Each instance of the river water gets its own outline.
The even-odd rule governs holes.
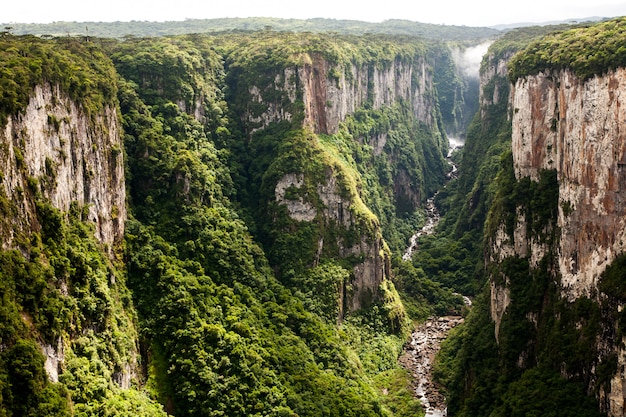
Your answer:
[[[425,207],[426,213],[426,222],[422,228],[412,235],[409,240],[409,244],[402,258],[405,261],[409,261],[418,247],[418,241],[420,237],[433,234],[440,219],[440,215],[435,204],[435,199],[438,193],[427,199]],[[458,168],[451,158],[454,151],[455,150],[462,147],[464,143],[461,139],[455,138],[449,138],[449,148],[447,156],[447,162],[451,165],[451,169],[447,175],[447,181],[457,177]]]
[[[426,417],[447,417],[447,409],[444,396],[433,381],[432,374],[432,366],[435,356],[439,350],[441,343],[447,336],[450,330],[463,321],[462,316],[448,316],[444,317],[434,317],[423,323],[413,331],[411,338],[399,360],[400,364],[412,374],[415,396],[419,398],[426,413]],[[426,201],[426,224],[411,237],[408,246],[403,256],[403,261],[410,261],[413,253],[418,249],[418,241],[421,236],[433,234],[440,219],[440,215],[434,203],[437,193]],[[457,176],[457,167],[451,159],[453,151],[464,145],[462,140],[455,138],[449,138],[449,151],[447,157],[448,163],[453,167],[447,176],[449,180]],[[465,297],[466,304],[470,305],[471,301]]]
[[[439,350],[441,343],[446,337],[449,331],[464,320],[461,316],[432,317],[413,331],[410,343],[406,346],[402,355],[399,360],[400,364],[411,373],[413,381],[413,388],[416,396],[420,401],[428,417],[444,417],[448,414],[444,396],[432,379],[432,366],[435,356]]]

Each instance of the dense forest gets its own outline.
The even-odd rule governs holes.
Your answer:
[[[423,219],[420,204],[443,184],[447,170],[444,119],[454,124],[455,114],[441,115],[436,100],[437,94],[430,73],[408,79],[409,89],[423,88],[430,110],[418,118],[413,103],[399,100],[373,105],[376,90],[365,94],[360,105],[337,125],[318,133],[303,125],[302,85],[295,84],[296,98],[280,84],[292,82],[285,68],[308,68],[312,59],[328,64],[331,81],[367,78],[394,65],[399,71],[440,61],[447,66],[436,82],[447,85],[449,108],[463,106],[462,92],[466,87],[446,46],[405,37],[261,33],[116,40],[2,35],[0,94],[2,122],[9,129],[31,111],[43,111],[46,138],[59,146],[49,156],[32,156],[28,127],[4,138],[3,213],[1,365],[0,390],[3,415],[270,415],[414,415],[422,412],[418,401],[410,394],[408,374],[396,361],[412,324],[391,278],[406,241]],[[124,235],[107,246],[94,237],[93,202],[73,201],[68,212],[53,205],[65,165],[81,164],[74,118],[84,116],[90,133],[116,129],[100,116],[111,107],[119,114],[123,148],[103,149],[112,168],[123,158],[128,215]],[[415,295],[415,318],[460,308],[461,302],[451,289],[408,270],[403,293]],[[294,171],[302,180],[284,190],[286,201],[303,201],[317,212],[310,221],[294,220],[275,197],[277,183]],[[319,188],[326,180],[344,209],[333,219]],[[43,108],[30,105],[34,87],[52,85],[52,101]],[[89,167],[100,150],[90,145],[83,160],[85,188],[93,188]],[[279,104],[288,117],[269,121],[264,101]],[[360,283],[354,271],[378,273],[374,287]],[[32,159],[42,158],[41,176],[33,171]],[[108,215],[114,220],[122,214],[115,205]],[[17,227],[11,216],[21,215],[26,219]],[[264,92],[260,100],[250,96],[255,90]]]
[[[596,365],[601,385],[614,374],[618,359],[610,356],[598,363],[589,360],[602,312],[610,307],[585,298],[570,304],[559,297],[552,275],[555,252],[537,270],[522,256],[494,265],[485,260],[499,223],[512,232],[520,209],[531,219],[528,230],[550,245],[559,239],[552,220],[567,207],[558,202],[560,180],[555,170],[544,170],[538,179],[515,178],[511,145],[511,83],[547,69],[571,68],[583,80],[623,66],[623,18],[597,24],[532,27],[503,33],[489,29],[424,25],[395,20],[376,25],[349,21],[234,19],[158,24],[148,22],[83,24],[13,25],[0,35],[0,233],[0,416],[414,416],[425,412],[412,391],[411,374],[397,362],[415,324],[435,315],[464,314],[466,319],[446,341],[435,365],[435,376],[447,392],[450,416],[600,415],[596,393],[585,391],[585,369]],[[508,311],[496,341],[489,302],[491,279],[505,276],[516,304]],[[401,261],[410,236],[425,223],[425,200],[433,196],[442,217],[435,235],[422,237],[412,260]],[[481,64],[480,111],[477,74],[468,75],[459,60],[466,48],[493,41]],[[450,179],[447,134],[466,137],[464,148],[450,156],[459,166],[459,177]],[[602,292],[623,286],[619,261],[604,275]],[[519,366],[520,349],[538,339],[533,366]],[[532,328],[524,318],[541,307],[542,327]],[[579,372],[565,379],[558,365],[566,362]],[[118,195],[124,203],[102,204],[105,195]],[[475,300],[471,309],[465,307],[461,294]]]
[[[142,21],[120,22],[56,22],[48,24],[29,24],[5,22],[3,26],[5,31],[18,35],[30,34],[44,36],[90,36],[112,38],[120,38],[128,36],[143,37],[168,36],[190,34],[229,32],[251,32],[265,30],[271,30],[283,32],[309,32],[362,35],[367,33],[372,34],[403,35],[438,40],[450,40],[468,42],[500,36],[500,30],[489,28],[429,24],[397,19],[376,23],[352,20],[342,20],[318,18],[310,19],[286,19],[262,17],[245,18],[195,19],[187,19],[183,21],[154,22]]]

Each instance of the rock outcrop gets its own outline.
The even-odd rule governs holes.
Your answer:
[[[489,63],[480,74],[479,104],[481,108],[481,116],[485,118],[485,108],[488,106],[500,104],[503,98],[508,98],[508,94],[503,97],[503,95],[498,83],[494,83],[495,78],[508,79],[508,72],[507,63],[514,53],[505,53],[497,57],[492,54],[485,58]],[[494,86],[491,88],[487,88],[487,86]]]
[[[555,256],[547,272],[557,284],[558,297],[573,304],[582,298],[589,299],[601,306],[603,324],[593,349],[597,357],[591,362],[600,363],[608,357],[617,358],[616,370],[608,383],[601,383],[595,366],[581,371],[587,384],[588,393],[596,391],[603,411],[612,416],[625,416],[626,379],[621,371],[626,365],[624,341],[613,318],[625,307],[620,302],[610,301],[612,294],[604,294],[599,285],[603,272],[626,248],[626,134],[623,128],[626,121],[626,69],[622,68],[584,81],[568,70],[548,71],[520,79],[515,83],[511,96],[513,168],[516,180],[528,179],[537,184],[545,172],[556,172],[559,192],[551,197],[558,200],[557,214],[536,231],[536,219],[527,217],[524,211],[517,207],[513,234],[507,235],[503,222],[491,238],[487,264],[499,264],[508,258],[516,257],[526,259],[531,270],[545,269],[544,258]],[[508,276],[491,276],[491,315],[496,324],[496,338],[501,326],[502,318],[510,304],[517,302],[510,297]],[[536,312],[528,311],[528,320],[538,327]],[[569,377],[565,365],[561,373]],[[545,239],[550,234],[555,238]]]
[[[126,203],[123,155],[117,105],[106,106],[100,113],[88,115],[79,103],[72,101],[59,87],[46,84],[34,86],[28,106],[18,115],[9,116],[6,124],[0,131],[0,152],[1,192],[10,202],[12,211],[9,223],[0,222],[2,249],[20,248],[24,238],[42,229],[37,211],[37,202],[46,201],[64,214],[73,209],[80,211],[82,219],[95,224],[95,236],[109,256],[114,256],[115,248],[123,239],[126,216]],[[53,346],[46,343],[40,345],[45,358],[45,368],[50,380],[57,382],[65,359],[65,352],[72,341],[59,336]],[[137,361],[135,356],[131,363],[126,363],[123,370],[115,374],[115,381],[123,388],[129,388],[131,379],[136,377]],[[60,277],[60,291],[64,298],[68,296],[67,283]]]
[[[433,112],[435,105],[429,94],[433,89],[433,81],[429,66],[424,58],[417,58],[412,61],[397,59],[385,66],[368,63],[361,64],[351,63],[346,69],[342,66],[330,63],[318,54],[311,54],[300,66],[284,68],[275,78],[271,86],[253,86],[249,88],[252,103],[261,104],[263,110],[259,112],[248,111],[244,113],[244,121],[249,127],[249,135],[275,122],[294,120],[295,112],[289,107],[299,100],[303,101],[303,125],[309,127],[316,133],[330,134],[336,133],[340,122],[368,102],[376,109],[403,101],[411,104],[415,118],[429,126],[435,123]],[[268,97],[276,97],[276,92],[280,92],[279,96],[288,103]]]
[[[338,256],[342,258],[354,257],[362,260],[353,269],[353,280],[349,283],[345,283],[341,291],[339,310],[341,315],[345,312],[354,311],[366,306],[377,297],[378,289],[383,280],[390,277],[391,269],[391,263],[388,249],[380,233],[380,226],[375,218],[370,232],[360,226],[364,220],[356,213],[360,210],[368,210],[358,196],[346,197],[332,172],[331,170],[325,181],[317,185],[316,192],[322,205],[318,208],[301,197],[294,199],[286,198],[286,190],[291,187],[299,189],[305,185],[303,175],[289,174],[280,179],[275,188],[276,202],[286,207],[291,218],[298,222],[316,220],[333,228],[341,228],[345,230],[360,230],[359,240],[355,242],[348,242],[341,238],[332,245],[338,248]],[[318,262],[326,247],[323,235],[318,242],[314,265]]]
[[[318,55],[314,55],[310,64],[298,68],[298,77],[303,89],[303,97],[305,112],[304,124],[310,127],[317,133],[331,134],[336,133],[340,122],[347,116],[370,101],[374,110],[386,105],[392,105],[401,100],[412,104],[415,118],[429,126],[433,125],[434,119],[432,114],[433,102],[426,93],[432,89],[432,77],[428,75],[427,64],[423,58],[409,63],[397,59],[385,67],[351,64],[347,70],[333,66]]]
[[[32,196],[40,194],[59,210],[67,212],[73,204],[88,210],[88,219],[96,225],[96,238],[108,247],[111,254],[113,246],[123,238],[126,209],[123,155],[117,107],[112,105],[105,108],[99,113],[89,116],[80,105],[74,102],[56,86],[46,85],[35,86],[27,108],[17,116],[10,116],[5,126],[0,131],[0,170],[2,174],[2,187],[5,194],[15,205],[17,212],[13,217],[17,222],[2,230],[2,248],[15,247],[15,234],[37,231],[39,227]]]
[[[389,62],[351,63],[347,65],[332,64],[318,53],[312,53],[301,59],[301,65],[281,69],[267,86],[253,85],[247,89],[250,99],[247,109],[242,112],[244,125],[249,135],[262,131],[273,123],[288,122],[301,123],[302,127],[317,134],[335,134],[346,117],[369,104],[374,110],[404,102],[411,109],[413,119],[430,128],[437,129],[436,104],[431,93],[434,89],[432,74],[424,57],[398,58]],[[286,207],[290,217],[297,222],[317,222],[321,224],[335,224],[346,230],[359,228],[361,235],[357,242],[334,241],[332,246],[338,248],[337,256],[363,260],[354,267],[350,291],[345,291],[342,310],[353,311],[365,306],[377,297],[378,288],[384,279],[390,277],[390,255],[382,236],[378,221],[370,228],[361,228],[359,224],[368,221],[357,217],[365,211],[369,217],[374,217],[357,194],[348,192],[337,184],[337,171],[342,167],[333,167],[326,174],[326,179],[315,186],[316,196],[309,196],[308,200],[298,191],[296,196],[288,194],[290,189],[300,190],[306,182],[303,172],[290,172],[279,179],[274,188],[275,202]],[[406,206],[419,207],[421,194],[411,185],[415,182],[402,171],[394,181],[395,195],[407,201]],[[381,155],[387,139],[384,133],[368,139],[374,154]],[[317,259],[329,243],[320,238]],[[318,207],[310,201],[320,201]]]
[[[598,277],[606,268],[626,247],[626,206],[624,202],[626,195],[626,133],[623,128],[626,118],[626,69],[620,69],[601,77],[596,77],[584,82],[568,71],[549,72],[518,81],[513,94],[513,132],[512,143],[516,178],[529,177],[536,180],[541,169],[556,169],[559,182],[559,213],[557,225],[560,230],[559,265],[563,295],[571,300],[596,293]]]

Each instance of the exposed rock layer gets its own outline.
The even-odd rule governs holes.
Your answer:
[[[537,180],[540,169],[556,169],[558,174],[560,207],[557,225],[560,229],[559,266],[564,295],[570,299],[592,294],[596,290],[598,277],[626,246],[626,206],[623,201],[626,196],[626,132],[623,128],[626,118],[626,69],[621,69],[601,77],[595,77],[583,83],[569,71],[549,72],[517,81],[513,96],[513,136],[512,141],[516,178],[528,176]]]
[[[309,126],[317,133],[336,133],[339,124],[345,117],[364,105],[370,100],[374,109],[378,109],[386,105],[392,105],[401,100],[411,104],[416,119],[432,127],[433,121],[432,113],[433,103],[426,93],[432,89],[432,77],[428,75],[426,62],[422,59],[408,63],[397,59],[384,68],[374,65],[360,65],[352,64],[346,72],[343,68],[336,68],[318,56],[314,56],[310,65],[304,65],[298,69],[298,76],[303,86],[303,98],[305,110],[305,125]],[[339,75],[335,80],[328,76],[332,72]]]
[[[37,215],[35,199],[43,197],[54,207],[66,214],[74,204],[77,209],[87,213],[87,220],[95,224],[95,238],[113,255],[115,245],[123,239],[126,209],[123,155],[117,108],[114,104],[106,107],[100,112],[90,116],[56,86],[38,85],[33,89],[28,106],[18,116],[10,116],[6,124],[0,132],[0,166],[2,191],[14,207],[11,224],[0,223],[2,249],[20,247],[19,235],[26,236],[41,229]],[[45,360],[45,369],[51,381],[58,382],[59,371],[63,366],[68,341],[59,336],[55,345],[41,344]],[[115,383],[124,388],[129,388],[137,366],[136,357],[131,364],[126,362],[124,369],[114,374]],[[67,297],[67,285],[62,281],[61,293]]]
[[[528,259],[531,268],[538,268],[541,259],[551,251],[556,253],[555,271],[549,271],[559,283],[559,295],[570,302],[586,297],[602,303],[599,279],[605,270],[626,247],[626,134],[623,128],[626,121],[626,69],[619,69],[583,82],[568,70],[549,71],[517,80],[511,95],[512,133],[512,148],[515,176],[519,180],[526,177],[539,182],[542,170],[555,170],[558,178],[558,216],[547,226],[555,232],[554,242],[541,238],[548,230],[529,232],[529,221],[521,210],[517,209],[515,230],[512,236],[508,236],[501,225],[496,236],[492,236],[488,263],[498,263],[508,257],[515,256]],[[602,409],[612,416],[625,416],[624,404],[626,380],[621,370],[626,366],[625,354],[622,340],[597,340],[596,350],[606,356],[614,355],[617,359],[617,371],[608,385],[595,386],[596,369],[589,369],[588,392],[597,389]],[[496,337],[503,316],[511,302],[506,277],[491,277],[491,314],[496,324]],[[604,334],[616,333],[609,316],[617,313],[604,311]],[[528,319],[536,324],[536,316],[530,314]],[[624,306],[612,305],[618,312]]]
[[[31,194],[24,191],[39,192],[55,207],[66,213],[74,202],[88,209],[88,219],[96,225],[96,238],[111,248],[123,238],[126,214],[123,153],[116,106],[110,106],[90,118],[81,107],[71,100],[54,85],[35,86],[27,107],[20,115],[9,117],[7,123],[0,132],[0,168],[4,193],[18,208],[15,217],[19,222],[3,233],[2,248],[14,247],[15,232],[30,232],[32,227],[39,228]]]

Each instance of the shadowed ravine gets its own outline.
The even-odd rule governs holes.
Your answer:
[[[432,379],[432,366],[435,356],[439,350],[441,343],[447,336],[450,330],[463,321],[462,316],[447,316],[443,317],[434,317],[419,325],[412,333],[410,342],[406,346],[403,353],[399,359],[400,364],[411,373],[413,380],[413,387],[415,396],[420,399],[427,417],[442,417],[447,415],[447,409],[444,396]],[[408,248],[403,256],[403,261],[410,261],[412,255],[418,248],[418,241],[421,236],[433,234],[440,219],[439,213],[435,205],[436,194],[427,200],[426,205],[427,218],[424,226],[411,237]],[[463,145],[463,142],[457,139],[450,138],[450,146],[447,160],[452,167],[447,179],[456,177],[457,167],[451,159],[452,152]],[[471,301],[466,297],[464,297],[466,304],[471,306]]]
[[[413,234],[409,240],[409,244],[402,258],[405,261],[409,261],[418,247],[418,241],[420,237],[433,234],[440,219],[440,215],[435,204],[435,199],[438,193],[437,191],[434,195],[427,199],[425,207],[426,213],[426,218],[424,226],[414,234]],[[454,151],[464,145],[463,141],[457,138],[449,138],[449,151],[447,157],[447,161],[450,165],[451,169],[447,175],[447,182],[458,175],[458,168],[451,158]]]
[[[412,334],[411,339],[399,360],[401,365],[412,373],[413,387],[416,397],[420,399],[427,416],[442,417],[447,415],[445,397],[439,390],[437,385],[432,381],[432,364],[442,342],[450,330],[463,321],[461,316],[434,317],[420,325]]]

